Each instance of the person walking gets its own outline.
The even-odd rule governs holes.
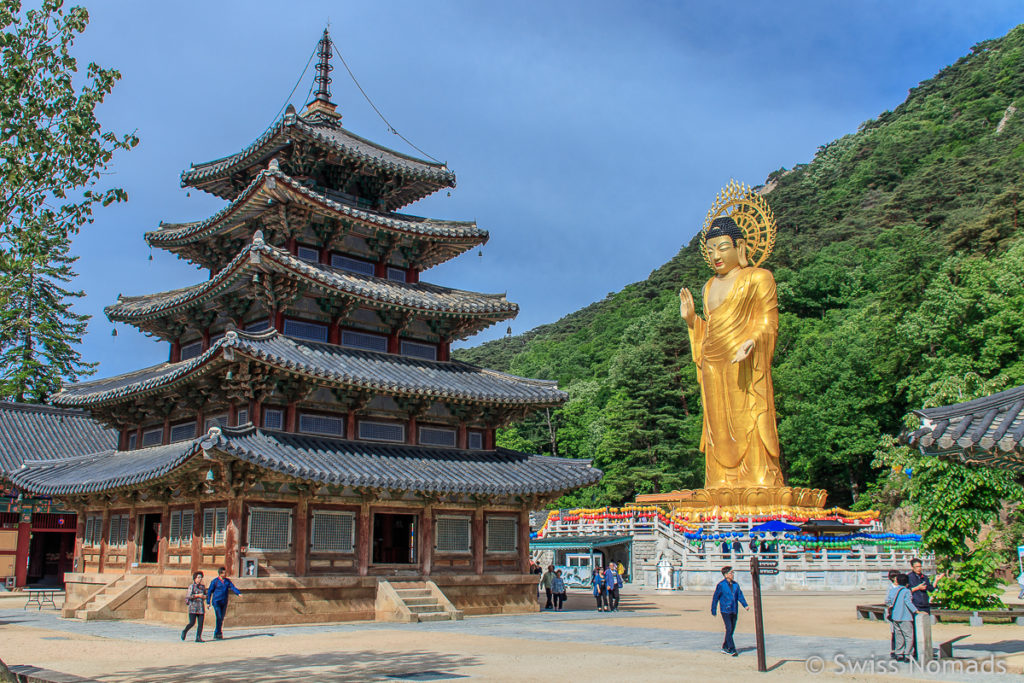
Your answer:
[[[193,574],[193,582],[189,585],[186,597],[189,619],[188,624],[182,632],[180,638],[184,641],[189,631],[193,626],[197,626],[195,642],[200,643],[204,642],[202,638],[203,623],[205,614],[205,606],[204,601],[206,597],[207,589],[203,582],[203,572],[198,571]]]
[[[552,583],[555,576],[554,569],[554,565],[549,565],[541,580],[541,586],[545,589],[546,601],[545,610],[550,610],[553,608],[552,595]]]
[[[607,611],[617,611],[619,602],[619,588],[622,584],[616,566],[614,562],[610,562],[607,566],[604,574],[605,584],[605,598]]]
[[[605,589],[604,575],[600,566],[594,568],[592,579],[593,594],[596,600],[597,606],[597,611],[601,612],[604,611]]]
[[[900,574],[899,570],[892,569],[887,573],[891,584],[886,597],[884,612],[885,620],[890,624],[890,659],[896,659],[896,645],[895,627],[892,621],[892,608],[894,604],[896,595],[899,589],[897,578]]]
[[[896,579],[897,583],[896,590],[893,596],[893,603],[891,611],[891,618],[895,639],[895,660],[907,663],[914,643],[914,616],[920,611],[913,602],[911,589],[909,587],[909,577],[905,574],[899,574]]]
[[[738,607],[741,603],[745,609],[749,611],[749,607],[744,597],[739,584],[735,582],[735,575],[731,566],[724,566],[721,571],[724,579],[716,586],[712,601],[711,610],[712,617],[716,615],[716,610],[720,608],[725,628],[725,636],[721,651],[734,657],[738,656],[733,637],[738,615]]]
[[[562,576],[562,570],[557,570],[552,581],[552,591],[554,602],[554,607],[555,611],[562,611],[566,596],[566,586]]]
[[[931,608],[929,592],[936,590],[933,582],[924,574],[922,560],[914,557],[910,562],[911,572],[906,575],[913,603],[917,611],[930,615]],[[917,658],[916,630],[913,634],[914,638],[912,652],[915,659]]]
[[[240,597],[240,592],[226,575],[226,568],[221,566],[218,570],[218,576],[210,583],[207,593],[207,604],[213,607],[216,619],[214,639],[223,639],[222,630],[223,622],[228,603],[229,591]]]

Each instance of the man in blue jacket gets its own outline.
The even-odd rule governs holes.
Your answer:
[[[207,602],[212,605],[216,616],[214,639],[223,639],[222,626],[228,602],[229,590],[236,595],[241,596],[240,592],[226,576],[226,567],[219,567],[217,577],[210,584],[207,591]]]
[[[736,625],[738,613],[738,607],[741,603],[745,609],[750,610],[739,585],[735,581],[734,573],[731,566],[726,566],[721,569],[724,578],[716,587],[711,606],[711,615],[716,616],[716,608],[720,608],[725,626],[725,637],[721,651],[734,657],[738,655],[733,638],[734,629]]]

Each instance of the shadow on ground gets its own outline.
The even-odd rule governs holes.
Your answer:
[[[971,643],[963,641],[954,644],[954,652],[965,650],[969,651],[986,653],[993,652],[1001,654],[1014,654],[1024,652],[1024,640],[1002,640],[997,642],[987,643]],[[933,642],[937,643],[940,639],[933,637]]]
[[[149,667],[97,676],[95,680],[110,683],[145,681],[151,683],[214,681],[221,683],[247,683],[254,680],[263,683],[291,682],[305,680],[332,683],[373,680],[382,681],[443,681],[467,678],[470,674],[456,670],[480,665],[480,660],[472,657],[425,651],[379,651],[372,650],[302,655],[282,655],[271,657],[256,657],[224,662],[211,662],[161,667]],[[202,645],[196,647],[217,647],[214,645]]]

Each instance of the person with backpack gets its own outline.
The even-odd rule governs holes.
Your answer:
[[[895,660],[907,663],[914,644],[914,618],[919,610],[914,603],[909,586],[909,576],[901,573],[896,578],[897,586],[892,598],[892,606],[889,612],[895,638]]]
[[[748,612],[749,607],[738,584],[735,580],[732,566],[726,566],[722,568],[723,579],[716,587],[711,606],[711,615],[716,616],[716,609],[720,608],[725,628],[725,636],[722,647],[722,653],[729,654],[734,657],[738,656],[733,636],[738,616],[738,607],[741,603]]]
[[[891,584],[887,594],[884,609],[884,617],[890,626],[890,659],[896,659],[895,634],[895,628],[891,620],[891,611],[898,588],[897,578],[900,574],[899,570],[891,569],[888,573],[888,578]]]
[[[546,603],[544,609],[549,610],[553,609],[553,603],[552,599],[553,595],[552,587],[552,583],[555,577],[554,565],[549,565],[541,580],[540,585],[544,588],[546,596]]]

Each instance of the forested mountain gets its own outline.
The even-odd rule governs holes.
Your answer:
[[[966,56],[911,90],[904,103],[861,125],[858,131],[822,146],[810,163],[772,173],[763,188],[780,224],[776,251],[767,263],[778,283],[780,322],[774,376],[783,464],[790,484],[828,488],[832,504],[850,504],[878,475],[870,466],[880,435],[898,433],[906,411],[933,402],[954,400],[964,382],[994,390],[1024,383],[1024,243],[1020,222],[1024,196],[1024,24],[1002,38],[980,43]],[[560,504],[616,504],[642,493],[703,485],[703,456],[698,450],[702,412],[685,326],[679,317],[677,291],[684,285],[697,292],[711,273],[700,256],[697,238],[646,279],[547,326],[456,353],[462,360],[527,376],[556,379],[571,395],[564,408],[503,431],[498,442],[509,447],[593,459],[607,474],[599,485],[564,498]]]

